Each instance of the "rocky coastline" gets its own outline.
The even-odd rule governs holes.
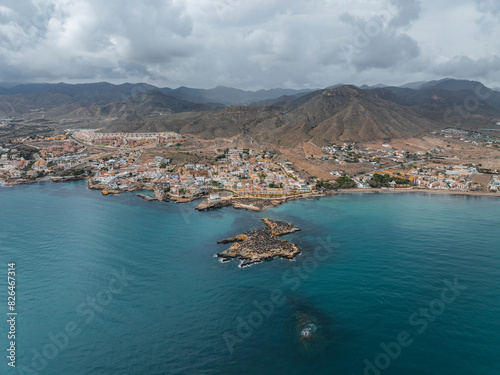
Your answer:
[[[137,198],[138,197],[147,201],[157,201],[157,198],[153,197],[143,194],[137,194]]]
[[[207,199],[198,204],[195,209],[201,211],[223,207],[232,206],[236,209],[243,209],[255,211],[259,212],[264,210],[270,207],[276,206],[291,200],[290,198],[267,199],[257,198],[226,198],[214,200]]]
[[[260,212],[268,208],[272,207],[291,201],[299,199],[320,197],[338,194],[335,192],[331,192],[301,195],[281,198],[250,198],[236,197],[219,199],[215,200],[207,199],[198,204],[195,209],[201,211],[223,207],[232,206],[236,209],[243,209]]]
[[[208,194],[204,193],[198,193],[198,194],[187,196],[174,196],[168,195],[168,199],[177,203],[186,203],[200,199],[206,196]]]
[[[6,185],[10,186],[11,185],[17,185],[28,184],[32,184],[39,181],[37,181],[33,179],[21,179],[11,180],[7,179],[5,180],[4,180]]]
[[[340,194],[362,193],[366,194],[389,193],[415,193],[468,196],[500,197],[500,193],[481,191],[466,191],[436,190],[425,188],[416,188],[377,188],[365,189],[355,188],[305,194],[291,196],[279,198],[235,197],[228,197],[215,200],[205,199],[198,204],[195,209],[201,211],[231,206],[236,209],[243,209],[260,212],[268,208],[273,207],[291,201],[299,199],[314,198]],[[0,177],[0,183],[6,186],[28,184],[44,181],[63,182],[83,180],[88,179],[88,189],[100,190],[103,195],[114,194],[118,194],[122,192],[131,192],[139,190],[152,190],[154,194],[154,198],[149,196],[143,197],[141,193],[137,196],[148,201],[173,201],[177,203],[187,203],[207,197],[208,192],[201,192],[193,195],[183,196],[172,195],[160,185],[152,184],[144,184],[123,188],[117,187],[112,189],[106,184],[95,183],[91,178],[84,176],[46,176],[38,178],[20,178],[12,179]]]
[[[199,211],[205,211],[210,209],[214,209],[233,205],[234,203],[232,199],[228,199],[211,201],[210,199],[206,199],[198,204],[195,209]]]
[[[240,268],[256,263],[275,258],[292,259],[300,253],[298,246],[285,240],[280,240],[278,237],[282,235],[295,232],[301,230],[290,223],[262,218],[267,227],[257,229],[222,240],[217,242],[218,244],[233,243],[230,248],[216,255],[224,260],[237,259],[241,260]]]
[[[114,194],[118,194],[124,192],[131,192],[139,190],[143,190],[143,186],[136,186],[128,187],[124,189],[117,188],[111,189],[108,185],[104,184],[97,184],[93,182],[91,178],[88,179],[88,183],[87,185],[89,189],[97,190],[101,190],[102,195]],[[70,180],[65,180],[68,181],[72,181]]]
[[[65,177],[53,177],[50,179],[54,182],[66,182],[84,180],[88,178],[85,176],[67,176]]]

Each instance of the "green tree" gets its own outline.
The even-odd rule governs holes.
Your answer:
[[[369,185],[374,188],[382,187],[386,187],[389,186],[390,178],[389,174],[385,174],[375,173],[371,179],[368,182]]]
[[[327,191],[335,189],[335,187],[333,183],[326,181],[326,182],[321,179],[318,179],[316,182],[316,189],[322,191]]]
[[[334,184],[334,188],[338,189],[340,188],[344,189],[356,187],[356,182],[352,179],[347,176],[341,176],[339,177],[338,177]]]
[[[373,177],[368,182],[369,185],[374,188],[383,187],[388,187],[390,182],[396,182],[396,184],[401,185],[407,185],[411,183],[408,179],[400,177],[391,177],[387,174],[381,174],[377,173],[373,175]]]

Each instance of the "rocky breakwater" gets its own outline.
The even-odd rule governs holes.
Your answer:
[[[222,199],[214,200],[206,199],[198,204],[195,209],[199,211],[202,211],[212,209],[229,206],[233,205],[233,200],[231,199]]]
[[[141,194],[137,194],[137,198],[138,197],[147,201],[157,201],[157,198],[153,197],[143,194],[139,193]]]
[[[153,187],[153,191],[155,199],[159,201],[169,201],[170,195],[167,191],[163,185],[158,184]]]
[[[169,190],[163,185],[160,184],[153,186],[154,200],[161,201],[173,201],[177,203],[185,203],[200,199],[206,196],[208,194],[205,192],[200,192],[195,194],[189,195],[181,195],[183,196],[176,195],[172,195]]]
[[[200,211],[228,206],[232,206],[236,209],[242,209],[260,212],[268,208],[276,206],[286,202],[298,199],[318,197],[326,195],[332,195],[337,194],[334,192],[328,192],[330,193],[295,195],[297,196],[278,198],[256,198],[236,197],[217,199],[215,200],[207,199],[199,204],[196,209]]]
[[[214,200],[207,199],[201,202],[195,209],[200,211],[218,208],[222,207],[231,206],[236,209],[244,209],[254,211],[262,211],[270,207],[273,207],[282,203],[286,202],[286,198],[280,199],[270,199],[248,198],[223,198]]]
[[[54,182],[68,182],[73,181],[84,180],[88,177],[82,176],[65,176],[63,177],[53,177],[50,179]]]
[[[200,199],[206,196],[206,193],[203,192],[192,195],[182,196],[178,196],[170,195],[169,198],[171,201],[175,201],[177,203],[187,203],[196,200]]]
[[[288,259],[292,259],[301,252],[296,245],[285,240],[280,240],[278,237],[282,235],[295,232],[301,230],[290,223],[263,218],[266,227],[243,233],[233,237],[216,242],[221,244],[234,242],[229,249],[217,254],[217,256],[226,260],[233,259],[241,259],[240,267],[244,267],[254,263],[262,262],[264,260],[271,260],[276,257]]]
[[[283,203],[287,201],[286,198],[278,199],[270,199],[248,198],[239,198],[235,199],[233,208],[238,209],[243,209],[255,211],[262,211],[268,208],[276,206]]]
[[[9,180],[11,179],[8,179],[4,180],[6,185],[16,185],[25,184],[29,184],[37,182],[37,180],[35,179],[15,179]]]

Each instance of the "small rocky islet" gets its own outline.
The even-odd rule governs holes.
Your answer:
[[[290,223],[262,218],[267,227],[257,229],[216,242],[222,244],[234,242],[231,247],[224,251],[217,254],[217,256],[225,260],[236,259],[241,259],[240,267],[243,267],[266,260],[270,260],[276,257],[287,259],[292,259],[301,252],[298,246],[285,240],[280,240],[278,237],[282,235],[292,233],[301,230]]]

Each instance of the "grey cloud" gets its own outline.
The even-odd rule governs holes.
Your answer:
[[[340,15],[339,20],[344,23],[351,25],[359,24],[363,22],[359,20],[351,14],[347,12],[345,12]]]
[[[396,28],[401,27],[406,27],[412,22],[416,20],[420,17],[421,9],[421,5],[420,1],[416,0],[391,0],[391,3],[398,9],[398,13],[395,17],[391,19],[389,25]]]
[[[435,74],[445,76],[453,76],[461,78],[492,79],[490,78],[498,77],[500,73],[500,55],[495,55],[487,58],[481,58],[474,60],[467,56],[456,56],[444,63],[437,65],[433,70]]]
[[[397,34],[389,32],[380,35],[370,40],[369,44],[364,48],[353,54],[351,62],[359,72],[360,71],[375,68],[382,69],[391,68],[403,64],[407,61],[415,59],[419,56],[420,52],[418,44],[408,36],[404,34]]]
[[[153,0],[143,4],[131,0],[102,2],[95,0],[73,3],[44,2],[45,6],[41,8],[30,2],[15,3],[7,0],[4,9],[10,10],[0,20],[0,53],[4,67],[0,73],[0,80],[11,80],[23,73],[27,80],[37,76],[47,81],[57,75],[62,79],[87,79],[91,76],[115,78],[116,74],[121,74],[124,79],[139,73],[143,74],[148,71],[147,65],[171,62],[174,58],[190,56],[200,49],[200,45],[188,40],[193,31],[193,23],[182,2]],[[128,70],[134,62],[143,64],[142,69]]]
[[[221,26],[235,26],[240,27],[244,26],[249,27],[264,24],[272,20],[278,15],[294,8],[295,3],[287,0],[254,0],[250,1],[240,0],[219,0],[211,2],[211,9],[217,16],[213,21],[219,22]]]
[[[49,6],[42,8],[29,2],[18,2],[7,0],[0,5],[6,10],[0,18],[0,24],[2,27],[0,32],[1,40],[1,44],[10,48],[15,51],[25,47],[34,45],[40,41],[46,33],[48,22],[56,10],[54,6]]]
[[[132,33],[138,33],[145,34],[150,32],[152,37],[158,36],[159,33],[165,32],[172,33],[184,38],[191,34],[193,27],[193,22],[185,10],[185,6],[178,2],[157,0],[139,3],[136,1],[129,0],[118,2],[109,2],[107,8],[109,19],[118,18],[120,25],[120,30],[131,36]],[[102,1],[96,1],[95,6],[97,12],[100,12]]]
[[[475,0],[476,4],[476,9],[482,14],[475,22],[484,34],[489,34],[494,33],[500,19],[500,3],[496,0]]]
[[[476,4],[478,10],[484,13],[498,15],[500,14],[500,2],[497,0],[475,0]]]
[[[340,18],[341,21],[351,26],[351,32],[352,36],[349,41],[345,41],[341,44],[346,60],[358,71],[362,71],[370,69],[385,69],[394,67],[403,64],[407,61],[418,58],[420,54],[420,48],[417,42],[408,35],[397,30],[396,25],[402,26],[407,24],[418,16],[418,12],[415,12],[411,6],[407,8],[401,4],[398,14],[389,21],[384,13],[366,20],[361,18],[355,17],[351,14],[347,13],[342,14]]]
[[[150,57],[153,64],[163,60],[168,61],[171,56],[184,56],[189,55],[190,43],[185,39],[191,35],[193,27],[193,22],[185,12],[185,8],[172,2],[156,1],[141,3],[131,0],[119,2],[107,2],[107,6],[101,7],[102,1],[94,1],[93,10],[98,16],[100,22],[96,24],[91,35],[94,39],[96,34],[105,39],[111,40],[116,35],[120,36],[121,43],[125,43],[130,57],[138,61],[147,62]]]
[[[0,6],[0,81],[44,81],[113,80],[117,83],[128,81],[142,81],[167,86],[212,87],[222,85],[245,88],[296,87],[320,87],[340,82],[367,83],[388,80],[392,83],[438,78],[442,75],[486,75],[499,87],[497,72],[498,58],[488,57],[500,55],[500,48],[494,36],[499,30],[495,19],[500,13],[500,2],[489,0],[424,1],[412,0],[325,0],[321,1],[299,0],[154,0],[143,2],[132,0],[3,0]],[[434,16],[447,10],[454,18],[441,17],[443,31],[450,29],[451,24],[459,23],[474,6],[481,13],[482,31],[472,22],[463,25],[467,35],[460,43],[455,43],[456,27],[453,34],[429,34],[425,22],[436,22]],[[448,56],[461,55],[437,66],[432,62],[447,60]]]
[[[387,28],[391,28],[395,29],[403,27],[407,27],[414,21],[418,20],[420,17],[422,8],[419,0],[390,0],[390,3],[395,7],[396,11],[389,9],[391,7],[381,8],[378,14],[368,19],[354,16],[350,12],[345,12],[340,16],[340,20],[344,23],[354,25],[363,28],[367,23],[375,21]]]

